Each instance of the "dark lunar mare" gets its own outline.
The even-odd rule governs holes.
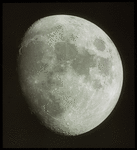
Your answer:
[[[88,51],[83,47],[83,52],[81,55],[78,51],[77,47],[75,45],[68,42],[58,42],[55,46],[55,51],[57,58],[58,63],[61,64],[65,64],[66,61],[70,61],[71,66],[75,73],[77,73],[77,75],[85,75],[86,79],[88,79],[89,75],[89,68],[91,67],[95,67],[96,65],[96,58],[95,60],[96,56],[94,55],[90,55]],[[66,65],[65,69],[67,67]]]
[[[97,49],[97,50],[102,51],[106,50],[105,49],[105,42],[100,38],[96,38],[93,43]]]

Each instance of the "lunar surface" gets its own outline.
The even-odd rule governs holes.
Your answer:
[[[28,29],[23,38],[19,52],[19,68],[19,77],[22,90],[25,97],[31,110],[39,118],[43,125],[60,134],[76,136],[85,133],[93,129],[102,123],[110,114],[116,105],[120,96],[123,82],[123,69],[121,59],[117,49],[113,42],[105,32],[96,25],[82,18],[68,15],[53,15],[41,19],[37,21]]]

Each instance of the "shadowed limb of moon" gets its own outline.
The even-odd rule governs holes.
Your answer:
[[[22,52],[19,57],[20,61],[19,67],[20,69],[22,90],[28,98],[29,104],[45,125],[60,133],[67,135],[78,135],[89,131],[97,126],[106,119],[116,105],[121,91],[123,79],[122,64],[116,48],[104,31],[103,31],[95,25],[81,18],[72,16],[57,15],[44,18],[37,22],[27,31],[23,40],[21,48]]]

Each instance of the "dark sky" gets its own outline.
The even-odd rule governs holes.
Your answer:
[[[81,148],[104,147],[115,148],[120,147],[127,148],[135,146],[135,112],[134,81],[134,3],[129,2],[101,3],[97,3],[92,3],[39,3],[33,4],[29,3],[15,4],[3,4],[3,14],[2,18],[3,26],[3,61],[2,65],[3,69],[3,147],[15,148],[20,147],[20,148],[37,147],[45,147],[49,148],[53,147],[60,148]],[[124,82],[122,92],[118,104],[112,113],[104,123],[87,134],[85,134],[75,137],[65,137],[52,132],[41,125],[34,115],[31,114],[25,102],[20,89],[16,68],[17,68],[17,56],[22,37],[30,25],[31,25],[40,18],[56,14],[62,14],[75,15],[86,19],[94,23],[103,29],[110,37],[118,49],[122,60],[124,71]]]

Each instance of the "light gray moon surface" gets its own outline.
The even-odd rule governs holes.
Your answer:
[[[27,99],[28,104],[45,126],[50,128],[59,134],[70,135],[79,135],[87,132],[93,129],[102,123],[110,114],[116,105],[120,96],[123,82],[123,70],[121,58],[115,45],[106,33],[96,25],[82,18],[68,15],[53,15],[41,19],[37,21],[29,28],[24,37],[21,46],[19,53],[19,62],[20,82],[23,92]]]

